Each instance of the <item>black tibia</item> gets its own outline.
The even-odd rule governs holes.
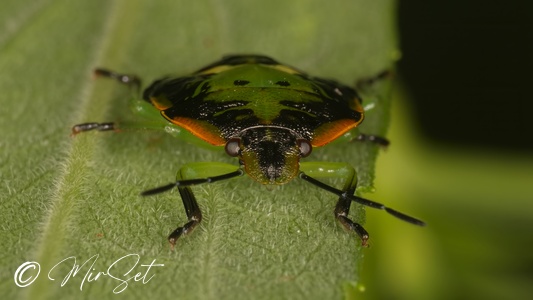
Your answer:
[[[112,122],[107,122],[109,123],[86,123],[74,125],[72,128],[72,134],[75,135],[82,132],[94,130],[101,131],[105,131],[114,130],[116,125]]]
[[[168,239],[173,249],[178,238],[190,232],[201,222],[202,218],[202,214],[195,197],[190,187],[186,186],[184,187],[178,187],[178,189],[182,199],[188,219],[188,222],[181,227],[176,228],[168,237]]]
[[[183,179],[169,184],[145,191],[140,194],[143,196],[149,196],[165,192],[177,187],[183,202],[188,220],[183,226],[177,228],[169,235],[168,239],[173,250],[178,238],[189,233],[202,221],[202,214],[196,199],[190,187],[190,186],[220,181],[240,176],[241,176],[245,173],[240,169],[235,170],[235,171],[224,174],[211,177],[192,179]],[[181,170],[180,172],[177,174],[181,174]]]
[[[360,237],[363,247],[366,247],[369,236],[368,232],[363,227],[363,226],[351,220],[348,216],[352,200],[349,196],[355,197],[354,195],[356,187],[356,181],[352,178],[348,178],[342,191],[332,187],[324,183],[301,172],[299,177],[318,187],[338,195],[339,198],[334,211],[335,218],[348,230],[356,233]]]
[[[110,70],[98,68],[94,70],[94,75],[98,77],[100,76],[103,77],[108,77],[113,79],[119,82],[127,85],[134,89],[137,93],[140,93],[141,84],[141,80],[138,76],[134,75],[131,75],[116,73]]]
[[[358,81],[356,85],[358,90],[367,90],[377,83],[383,80],[390,79],[392,76],[392,71],[386,70],[379,73],[372,77],[366,78]],[[385,138],[380,136],[374,135],[360,134],[352,140],[357,141],[371,142],[376,144],[382,147],[386,147],[391,143]]]
[[[127,85],[134,89],[138,93],[140,93],[141,82],[140,78],[134,75],[128,75],[116,73],[105,69],[95,69],[93,74],[97,77],[106,77],[111,78],[119,82]],[[94,130],[101,131],[107,131],[116,129],[115,123],[111,122],[105,123],[86,123],[74,125],[72,128],[72,136],[82,132]]]
[[[361,225],[357,223],[352,221],[348,216],[352,200],[346,197],[340,196],[336,205],[334,212],[335,216],[346,229],[356,232],[360,238],[362,242],[363,247],[367,246],[367,242],[369,238],[369,234]],[[345,192],[348,194],[353,195],[355,191],[355,188],[351,188]]]
[[[340,190],[322,182],[301,172],[300,173],[300,178],[314,185],[338,196],[339,198],[334,212],[337,219],[348,229],[356,232],[360,237],[362,241],[362,245],[366,246],[369,236],[367,231],[360,225],[350,220],[347,216],[350,208],[350,204],[352,201],[367,206],[378,209],[384,210],[388,213],[402,220],[418,226],[426,226],[424,222],[413,217],[409,216],[387,207],[382,204],[354,195],[355,188],[355,184],[352,183],[353,181],[348,180],[343,190]]]
[[[360,134],[355,138],[352,140],[356,141],[371,142],[383,147],[387,147],[390,143],[389,140],[383,137],[375,135]]]

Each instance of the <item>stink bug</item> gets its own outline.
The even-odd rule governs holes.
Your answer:
[[[239,165],[220,163],[190,163],[180,169],[175,182],[143,192],[144,196],[161,193],[177,187],[182,199],[188,219],[187,223],[173,231],[167,238],[173,247],[179,237],[192,231],[202,221],[202,213],[190,186],[226,180],[246,174],[263,185],[282,185],[298,177],[339,197],[334,212],[335,217],[349,230],[357,233],[365,247],[369,238],[367,231],[359,224],[351,220],[348,215],[352,201],[364,205],[383,210],[396,217],[413,224],[423,226],[424,222],[370,200],[354,195],[357,182],[356,170],[346,163],[300,162],[301,158],[309,156],[313,148],[323,146],[336,139],[344,136],[363,121],[364,113],[359,95],[355,89],[334,81],[310,76],[292,67],[281,64],[269,57],[257,55],[231,55],[205,67],[188,76],[180,77],[167,77],[154,81],[143,93],[142,99],[132,99],[131,104],[133,111],[152,119],[151,125],[136,125],[135,128],[161,129],[178,136],[182,134],[184,129],[211,145],[223,147],[228,155],[239,159]],[[141,80],[136,76],[120,74],[102,69],[96,69],[95,75],[111,78],[130,86],[136,91],[140,92]],[[102,131],[124,129],[126,128],[115,123],[85,123],[76,125],[72,128],[73,134],[94,130]],[[316,177],[337,177],[345,179],[344,188],[338,189],[314,178]],[[360,134],[354,139],[386,146],[389,141],[379,136]]]

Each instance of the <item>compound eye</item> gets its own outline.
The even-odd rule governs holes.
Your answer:
[[[240,143],[240,138],[232,138],[230,139],[229,139],[225,146],[225,150],[228,155],[234,157],[236,157],[240,155],[241,154]]]
[[[311,143],[307,140],[303,139],[299,139],[297,142],[300,150],[300,156],[302,157],[306,157],[310,155],[312,151],[312,147]]]

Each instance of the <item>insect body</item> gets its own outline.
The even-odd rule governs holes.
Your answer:
[[[201,222],[202,214],[190,186],[224,180],[246,174],[261,184],[270,185],[284,184],[297,177],[335,194],[339,197],[334,213],[337,219],[348,229],[357,233],[365,246],[369,237],[365,229],[347,217],[352,201],[365,205],[385,210],[398,218],[417,225],[424,225],[423,222],[377,203],[354,195],[357,180],[354,168],[343,163],[326,163],[300,162],[301,158],[309,156],[313,148],[322,146],[340,137],[360,124],[364,116],[361,100],[355,89],[334,81],[310,76],[296,69],[279,63],[269,57],[256,55],[235,55],[228,56],[185,77],[166,77],[152,83],[143,93],[143,100],[132,100],[133,110],[151,118],[157,125],[139,126],[169,131],[177,135],[184,129],[211,145],[224,147],[228,155],[239,159],[239,166],[222,163],[194,163],[186,165],[178,172],[177,180],[167,185],[143,192],[143,196],[156,194],[178,187],[189,221],[170,234],[169,240],[173,247],[180,236],[188,233]],[[136,76],[124,75],[97,68],[96,75],[114,78],[139,90],[140,80]],[[119,130],[116,123],[85,123],[73,126],[73,134],[91,130]],[[314,177],[341,177],[346,180],[343,189],[337,189],[318,180]],[[377,136],[360,134],[356,139],[387,146],[388,140]]]

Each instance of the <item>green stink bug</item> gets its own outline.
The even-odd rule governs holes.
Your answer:
[[[143,192],[142,195],[154,195],[177,187],[182,199],[189,222],[171,232],[168,239],[173,247],[179,237],[192,231],[202,221],[202,214],[190,186],[221,181],[246,174],[260,183],[266,185],[281,185],[298,177],[338,196],[334,215],[348,230],[356,232],[365,246],[369,237],[367,231],[359,224],[348,218],[351,201],[375,208],[381,209],[398,218],[413,224],[423,226],[424,222],[370,200],[354,195],[357,181],[354,167],[344,163],[300,162],[301,158],[309,156],[313,148],[322,146],[344,135],[362,122],[364,115],[361,99],[355,89],[334,81],[310,76],[292,67],[281,64],[269,57],[257,55],[231,55],[205,67],[189,76],[179,77],[166,77],[155,81],[144,91],[142,99],[133,99],[131,103],[133,111],[150,118],[154,123],[135,127],[161,129],[177,136],[181,135],[184,129],[210,144],[223,147],[228,155],[238,158],[239,166],[223,163],[193,163],[183,166],[179,171],[175,182]],[[141,80],[136,76],[120,74],[102,69],[96,69],[95,75],[111,78],[126,84],[140,92]],[[103,131],[125,129],[114,123],[83,123],[72,127],[73,134],[93,130]],[[339,189],[319,181],[314,177],[338,177],[346,180],[343,188]],[[355,140],[374,142],[379,145],[387,145],[389,141],[379,136],[359,134]]]

